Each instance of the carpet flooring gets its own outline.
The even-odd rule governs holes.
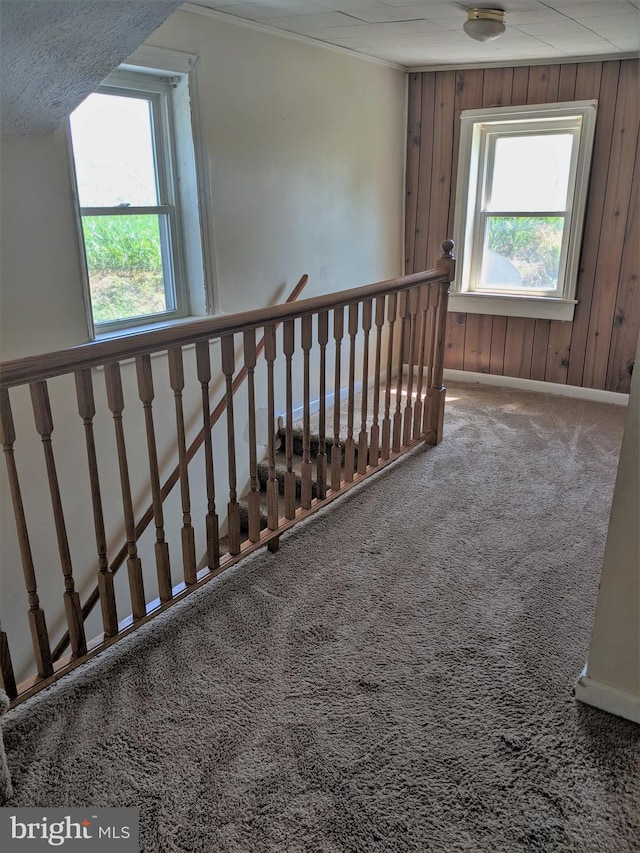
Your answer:
[[[8,714],[2,728],[14,785],[13,806],[136,806],[140,808],[141,850],[193,853],[428,851],[627,853],[638,848],[640,727],[574,701],[572,689],[587,657],[624,416],[620,407],[482,386],[461,385],[450,388],[444,442],[436,448],[418,448],[283,537],[279,554],[257,553],[123,642]]]

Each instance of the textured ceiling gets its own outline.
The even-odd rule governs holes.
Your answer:
[[[11,135],[52,131],[126,57],[142,43],[180,4],[180,0],[47,0],[0,0],[1,129],[3,134]]]
[[[408,67],[439,65],[461,66],[475,64],[560,60],[570,57],[590,57],[636,53],[640,48],[640,0],[498,0],[459,2],[455,0],[253,0],[192,0],[186,8],[200,5],[270,27],[305,36]],[[478,7],[499,8],[506,11],[507,32],[495,41],[479,43],[466,36],[461,29],[469,9]]]

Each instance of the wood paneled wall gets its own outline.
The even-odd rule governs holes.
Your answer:
[[[600,101],[577,292],[578,303],[572,323],[471,314],[449,313],[448,320],[446,367],[617,391],[628,393],[640,322],[639,248],[640,244],[638,142],[640,109],[638,59],[558,65],[415,73],[409,77],[408,146],[406,216],[406,271],[411,272],[435,267],[440,241],[453,233],[460,113],[463,109],[593,99]]]

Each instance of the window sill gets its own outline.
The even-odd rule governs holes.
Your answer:
[[[452,292],[449,296],[448,311],[454,313],[467,313],[555,320],[569,322],[573,321],[576,300],[541,297],[517,296],[511,295],[507,296],[489,294]]]

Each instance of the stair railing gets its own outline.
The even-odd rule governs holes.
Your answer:
[[[205,440],[205,429],[202,427],[188,448],[186,446],[182,408],[182,393],[184,386],[184,372],[181,349],[173,348],[168,351],[170,381],[175,397],[177,430],[178,462],[160,489],[155,501],[149,505],[135,526],[135,537],[138,541],[157,513],[157,499],[163,504],[179,481],[181,487],[183,513],[188,515],[188,466]],[[124,563],[127,556],[127,542],[125,542],[107,568],[100,576],[100,580],[86,599],[81,610],[84,623],[97,603],[107,598],[101,591],[105,573],[113,577]],[[188,567],[188,583],[195,583],[197,563],[193,528],[188,520],[181,530],[183,563]],[[225,392],[211,412],[209,420],[209,430],[212,430],[227,408],[227,396]],[[65,632],[52,652],[52,661],[58,661],[70,644],[69,631]],[[296,302],[307,283],[309,277],[304,273],[283,304]],[[246,380],[249,372],[246,365],[240,369],[232,383],[231,391],[233,396]],[[112,636],[118,633],[117,619],[109,618],[105,620],[105,633]],[[263,337],[256,346],[256,357],[262,353],[265,343]],[[83,372],[83,380],[88,377]]]
[[[0,432],[16,530],[15,555],[22,565],[28,603],[26,633],[13,599],[0,632],[0,666],[4,688],[14,703],[20,702],[166,609],[258,547],[277,550],[280,534],[421,442],[436,445],[442,438],[445,392],[442,382],[448,286],[454,275],[453,242],[445,241],[437,269],[363,287],[230,316],[210,318],[6,363],[0,366]],[[92,547],[98,587],[81,606],[79,591],[89,580],[74,569]],[[94,638],[88,641],[84,615],[99,600],[102,620]],[[62,575],[63,625],[54,624],[60,594],[53,563],[56,549]],[[168,512],[164,498],[177,482],[180,486],[180,508]],[[152,494],[152,505],[135,521],[136,494]],[[169,447],[177,464],[161,487],[163,463]],[[277,450],[276,419],[284,412],[282,464]],[[211,412],[211,396],[219,380],[224,386],[223,401]],[[126,531],[126,545],[109,561],[120,528]],[[203,420],[198,436],[186,446],[196,415]],[[264,362],[259,362],[256,332],[263,332]],[[173,400],[173,418],[161,406],[162,394]],[[68,633],[70,653],[54,659]],[[235,405],[236,391],[246,373],[242,402]],[[266,411],[266,438],[259,437],[262,410]],[[173,565],[182,562],[182,580],[172,578]],[[265,465],[258,460],[258,445],[267,447]],[[57,647],[52,650],[50,630],[61,635]],[[226,412],[225,436],[215,423]],[[126,562],[126,585],[115,568]],[[223,493],[226,505],[221,524],[218,513]],[[301,442],[299,472],[293,447]],[[236,349],[242,350],[242,367],[237,368]],[[240,498],[247,482],[246,510]],[[312,417],[318,434],[311,439]],[[79,420],[71,411],[74,396]],[[61,424],[54,443],[54,424]]]

